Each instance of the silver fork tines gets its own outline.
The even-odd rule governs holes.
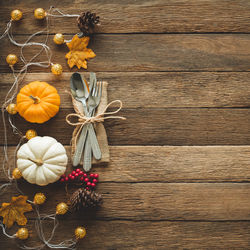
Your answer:
[[[84,162],[83,167],[85,171],[89,171],[91,168],[91,163],[92,159],[91,148],[93,149],[93,153],[94,157],[98,160],[100,160],[102,156],[101,152],[96,136],[94,129],[92,124],[88,124],[88,134],[85,147],[84,154]],[[96,107],[99,105],[101,99],[102,93],[102,88],[103,82],[97,82],[95,81],[91,92],[89,96],[88,103],[89,110],[88,115],[90,117],[94,115]]]

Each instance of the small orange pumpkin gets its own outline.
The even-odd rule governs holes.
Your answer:
[[[17,100],[16,105],[18,111],[21,116],[26,120],[33,123],[43,123],[47,121],[51,118],[56,115],[59,110],[60,102],[60,97],[56,89],[56,88],[45,82],[35,81],[24,86],[20,91],[17,96]]]

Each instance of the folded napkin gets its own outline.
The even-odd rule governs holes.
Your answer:
[[[98,142],[101,150],[102,156],[101,160],[96,160],[93,156],[92,159],[92,164],[95,164],[103,162],[109,162],[110,158],[107,136],[105,128],[102,122],[94,122],[93,125],[95,129]],[[102,96],[98,107],[97,108],[94,116],[97,116],[104,113],[106,110],[108,103],[108,99],[107,90],[108,84],[107,82],[103,82],[102,92]],[[73,132],[71,144],[72,145],[71,156],[72,157],[73,157],[80,134],[81,133],[82,125],[78,124],[76,127]],[[74,109],[77,114],[82,114],[80,115],[85,116],[83,109],[82,103],[77,101],[72,95],[72,101]],[[80,164],[83,164],[83,157],[80,162]]]

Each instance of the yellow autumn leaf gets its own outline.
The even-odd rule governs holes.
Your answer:
[[[87,69],[87,60],[88,60],[95,57],[96,56],[94,52],[90,49],[87,48],[89,41],[89,37],[85,37],[79,38],[78,35],[75,35],[71,41],[72,42],[67,43],[67,45],[70,51],[65,56],[68,60],[67,62],[70,68],[71,68],[75,65],[80,69],[81,67],[85,69]]]
[[[0,216],[4,217],[3,218],[3,224],[4,224],[9,228],[12,226],[15,221],[19,224],[17,225],[26,225],[27,221],[27,219],[24,215],[25,211],[26,212],[32,211],[32,206],[26,202],[28,197],[26,196],[21,195],[17,197],[12,197],[12,199],[10,203],[2,203],[2,207],[0,209]]]

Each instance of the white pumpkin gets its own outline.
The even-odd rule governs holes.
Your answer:
[[[42,186],[52,183],[58,180],[63,173],[65,172],[68,159],[65,149],[61,143],[57,142],[57,140],[51,137],[47,136],[42,137],[36,136],[21,146],[17,153],[17,167],[22,173],[23,178],[27,180],[29,183],[36,184]]]

